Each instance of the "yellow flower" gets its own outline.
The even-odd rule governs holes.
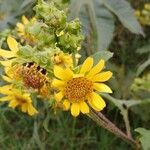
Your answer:
[[[5,74],[6,75],[2,75],[2,78],[6,81],[10,83],[17,84],[19,83],[15,81],[18,81],[23,84],[26,88],[32,88],[36,90],[40,95],[41,96],[49,98],[51,94],[50,93],[51,84],[49,78],[48,80],[46,70],[35,64],[30,63],[32,64],[27,63],[26,66],[22,66],[18,64],[17,64],[13,66],[7,66],[9,65],[4,66]]]
[[[149,26],[150,24],[150,3],[146,3],[144,6],[144,8],[140,11],[141,10],[137,10],[136,9],[135,14],[142,25],[146,25]]]
[[[9,103],[9,105],[8,106],[14,109],[14,108],[18,107],[20,108],[22,112],[27,113],[31,116],[32,116],[38,113],[36,109],[33,107],[32,102],[30,95],[31,94],[25,93],[23,92],[18,89],[13,88],[13,86],[11,83],[10,85],[6,85],[2,87],[0,87],[0,93],[5,95],[7,95],[1,98],[0,99],[1,103],[2,102],[8,101]]]
[[[106,106],[105,102],[100,95],[96,93],[96,91],[101,92],[112,93],[112,91],[106,84],[102,83],[108,80],[109,80],[112,75],[113,74],[109,71],[101,72],[104,66],[104,60],[100,60],[97,65],[93,67],[93,58],[89,57],[84,61],[84,62],[80,69],[79,73],[75,73],[69,68],[63,68],[58,66],[54,66],[54,75],[59,79],[54,79],[52,83],[52,84],[55,88],[59,89],[59,92],[55,94],[55,98],[57,102],[61,102],[62,101],[66,111],[67,110],[71,107],[71,114],[75,117],[79,115],[80,111],[84,114],[89,113],[89,106],[91,106],[94,110],[99,111],[100,111]]]
[[[63,53],[62,51],[59,52],[54,54],[54,57],[53,55],[52,60],[54,63],[56,65],[64,67],[73,67],[73,63],[72,56],[71,55],[67,53]]]
[[[30,24],[34,24],[36,20],[36,18],[34,17],[30,20],[29,20],[24,16],[22,16],[22,23],[20,22],[18,22],[16,26],[17,26],[17,30],[19,37],[21,37],[23,39],[23,43],[25,41],[30,44],[34,44],[36,42],[36,38],[28,32],[27,33],[27,28]]]
[[[7,41],[8,46],[11,51],[2,49],[0,49],[0,56],[4,58],[12,58],[17,57],[18,45],[17,41],[13,38],[10,36],[8,36]]]

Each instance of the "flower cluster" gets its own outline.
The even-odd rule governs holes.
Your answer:
[[[138,18],[141,23],[141,24],[145,25],[150,26],[150,3],[146,3],[144,6],[144,9],[142,10],[137,10],[136,9],[135,14]]]
[[[29,20],[24,16],[22,16],[22,22],[18,22],[16,25],[17,27],[16,31],[17,30],[18,35],[22,41],[20,42],[24,42],[24,41],[28,43],[34,45],[32,44],[36,43],[36,38],[31,34],[30,33],[28,30],[30,30],[27,28],[31,26],[36,22],[36,18],[34,17],[30,20]]]
[[[87,58],[82,65],[78,66],[78,59],[81,57],[79,53],[82,40],[84,39],[81,33],[81,25],[78,19],[68,22],[66,12],[60,9],[60,6],[50,1],[46,2],[41,0],[34,8],[36,14],[31,20],[24,16],[22,17],[22,21],[17,23],[14,34],[7,37],[7,44],[8,48],[1,48],[0,51],[1,63],[4,69],[4,74],[1,76],[4,81],[4,85],[0,87],[0,92],[3,96],[0,99],[1,102],[7,102],[9,107],[13,108],[17,108],[26,113],[32,116],[38,113],[37,103],[38,103],[37,97],[40,99],[45,99],[47,103],[52,105],[52,109],[59,105],[64,110],[71,110],[71,114],[76,117],[81,112],[84,114],[90,113],[90,107],[96,111],[101,111],[106,105],[104,100],[100,95],[101,92],[112,93],[111,89],[107,85],[103,83],[110,79],[113,74],[109,71],[103,71],[106,62],[102,59],[94,66],[94,61],[92,57]]]

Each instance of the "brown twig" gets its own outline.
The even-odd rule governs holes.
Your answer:
[[[138,150],[142,149],[141,148],[141,146],[131,137],[126,134],[121,130],[114,124],[108,119],[100,112],[98,112],[94,111],[91,107],[89,117],[90,117],[95,121],[101,126],[117,136],[121,138],[132,145],[133,146]]]

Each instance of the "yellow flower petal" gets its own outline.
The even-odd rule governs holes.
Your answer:
[[[71,114],[75,117],[77,117],[79,115],[80,111],[80,107],[78,103],[73,103],[71,106]]]
[[[103,59],[101,59],[96,66],[93,67],[89,72],[87,76],[87,78],[92,77],[96,74],[98,73],[104,68],[105,62]]]
[[[10,69],[11,68],[6,66],[4,69],[5,73],[9,72]]]
[[[1,87],[0,88],[0,93],[3,94],[7,95],[12,94],[11,88],[12,90],[12,85],[6,85]]]
[[[91,107],[97,111],[101,111],[106,105],[104,100],[103,100],[101,96],[94,92],[92,93],[90,98],[88,98],[89,102],[89,103],[91,106]],[[92,104],[93,105],[91,105],[91,104]],[[93,106],[95,107],[92,107]],[[97,109],[95,109],[95,108],[96,108]]]
[[[0,99],[1,102],[10,101],[10,96],[6,96],[1,98]]]
[[[24,93],[23,95],[20,91],[20,95],[24,100],[25,98],[26,103],[31,103],[32,101],[31,97],[29,96],[32,96],[28,93]]]
[[[29,22],[29,20],[24,16],[22,16],[22,21],[24,25],[27,25]]]
[[[85,114],[89,113],[89,109],[88,105],[84,102],[81,102],[80,105],[80,109],[83,114]]]
[[[70,106],[70,102],[66,99],[63,101],[64,109],[65,111],[69,110]]]
[[[10,79],[11,77],[11,81],[13,79],[14,75],[14,68],[9,67],[5,67],[4,69],[6,74]]]
[[[81,67],[80,72],[81,74],[85,74],[87,72],[92,68],[93,64],[93,59],[94,58],[88,57],[84,62]]]
[[[64,94],[61,90],[60,92],[55,94],[55,98],[57,102],[60,102],[64,96]]]
[[[67,77],[65,77],[65,80],[69,80],[73,77],[73,73],[71,69],[70,68],[66,68],[64,73],[65,73]]]
[[[24,103],[23,105],[22,103],[21,110],[21,111],[25,113],[26,111],[27,113],[27,107],[28,109],[27,104],[28,103]]]
[[[60,88],[64,87],[65,83],[66,82],[56,79],[55,78],[52,82],[52,86],[55,87]]]
[[[92,100],[88,100],[88,104],[95,110],[98,111],[100,110],[96,107],[94,106],[96,105],[92,105],[94,104],[90,101]]]
[[[12,108],[14,108],[18,106],[19,105],[18,101],[14,100],[12,100],[10,101],[8,106]]]
[[[25,33],[23,32],[18,32],[18,34],[20,37],[25,35]],[[24,38],[25,38],[25,37],[24,36]]]
[[[98,82],[104,82],[108,80],[112,77],[112,72],[108,71],[104,72],[98,74],[93,77],[93,81]]]
[[[13,81],[12,79],[4,75],[1,77],[6,81],[10,83]]]
[[[31,117],[32,116],[38,113],[38,111],[32,106],[33,105],[29,103],[28,106],[28,113]]]
[[[0,56],[2,56],[4,58],[11,58],[17,56],[11,51],[0,49]]]
[[[18,51],[18,44],[16,40],[10,36],[7,38],[8,47],[9,45],[10,50],[12,50],[14,54]]]
[[[17,30],[20,32],[24,32],[24,25],[21,23],[17,23],[16,27],[17,25]]]
[[[32,21],[34,23],[36,20],[35,16],[34,18],[33,16],[31,19],[31,23]]]
[[[54,66],[54,75],[58,78],[64,80],[68,80],[72,78],[73,74],[73,72],[69,69],[70,68],[64,69],[58,66]]]
[[[9,59],[11,60],[1,61],[0,62],[1,64],[6,67],[10,67],[12,63],[15,59]]]
[[[62,68],[58,66],[54,66],[54,74],[57,78],[62,79],[64,78],[64,74],[62,73],[64,73],[64,69],[62,69]]]
[[[98,91],[101,92],[112,93],[112,91],[109,86],[105,85],[107,84],[99,83],[94,83],[94,84],[93,88]]]

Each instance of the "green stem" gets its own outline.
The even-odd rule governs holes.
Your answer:
[[[111,102],[115,104],[115,106],[116,106],[120,109],[121,113],[122,114],[126,129],[127,135],[130,137],[132,137],[130,129],[130,124],[128,116],[128,109],[131,107],[142,104],[146,103],[144,104],[150,103],[150,102],[148,99],[145,103],[145,101],[137,100],[133,100],[127,101],[129,100],[123,100],[114,98],[111,96],[107,94],[103,94],[101,93],[102,96]]]
[[[71,135],[73,137],[75,137],[75,130],[76,122],[76,118],[73,118],[72,130]],[[74,149],[74,141],[75,140],[71,139],[71,149]]]
[[[75,53],[72,53],[73,62],[73,66],[76,67],[76,60]]]
[[[38,125],[36,119],[34,122],[34,129],[33,134],[33,138],[38,146],[40,150],[45,150],[43,143],[40,141],[40,138],[38,132]]]
[[[128,116],[128,112],[129,111],[125,110],[122,112],[123,114],[122,113],[124,121],[125,122],[126,130],[128,137],[132,137],[131,133],[130,124]]]
[[[38,116],[35,116],[34,119],[33,133],[33,138],[35,142],[38,146],[40,150],[45,150],[44,146],[40,139],[38,132]],[[34,92],[32,95],[32,99],[35,107],[37,106],[36,94]]]

